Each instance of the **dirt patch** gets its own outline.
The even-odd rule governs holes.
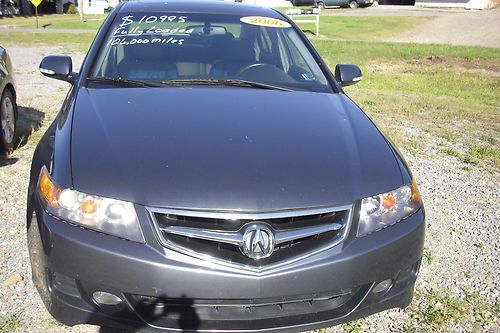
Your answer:
[[[405,63],[403,62],[398,62],[394,61],[388,62],[373,61],[368,63],[365,67],[369,72],[388,74],[390,75],[394,74],[398,74],[404,72],[405,68]]]
[[[500,62],[488,60],[473,60],[475,61],[456,59],[452,59],[442,56],[436,55],[432,55],[425,58],[406,61],[390,61],[386,62],[374,61],[368,63],[365,67],[368,72],[387,74],[390,75],[403,73],[409,69],[408,65],[420,67],[438,66],[466,73],[471,73],[500,77]]]
[[[419,64],[427,66],[430,65],[441,65],[447,68],[452,68],[460,71],[472,73],[491,75],[490,76],[500,77],[500,62],[496,61],[480,60],[473,60],[475,61],[456,59],[451,59],[441,56],[437,56],[433,55],[424,59],[412,61],[409,63],[415,64]]]

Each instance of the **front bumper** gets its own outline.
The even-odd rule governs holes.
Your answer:
[[[301,261],[269,271],[259,273],[242,271],[200,261],[166,249],[159,245],[152,229],[143,227],[147,244],[136,243],[81,228],[56,219],[45,212],[39,203],[35,202],[31,227],[27,230],[34,282],[49,312],[62,323],[72,325],[85,323],[149,331],[189,331],[252,332],[256,331],[277,332],[295,332],[336,325],[394,307],[404,308],[410,303],[423,249],[425,224],[425,218],[423,209],[400,223],[359,239],[355,238],[352,230],[345,243]],[[105,291],[119,296],[124,302],[115,306],[98,305],[92,298],[94,291]],[[375,285],[386,279],[393,280],[390,289],[377,293],[373,291]],[[148,221],[146,210],[137,212],[141,221]]]

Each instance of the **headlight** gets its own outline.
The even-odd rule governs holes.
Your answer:
[[[406,185],[392,191],[363,199],[361,205],[360,216],[358,228],[358,236],[363,236],[382,229],[388,226],[392,225],[413,214],[422,206],[421,198],[415,180],[410,185]]]
[[[38,182],[38,189],[47,211],[53,215],[69,222],[77,224],[87,228],[134,241],[140,242],[144,242],[143,236],[136,213],[134,206],[131,202],[123,201],[91,195],[69,189],[65,189],[57,186],[52,179],[44,165],[41,171]]]

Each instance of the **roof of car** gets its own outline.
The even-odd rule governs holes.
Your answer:
[[[249,16],[263,16],[277,18],[283,18],[282,14],[272,9],[253,5],[220,0],[192,0],[188,1],[184,0],[139,0],[126,2],[121,8],[119,12],[171,12],[194,13],[204,13],[244,15]]]

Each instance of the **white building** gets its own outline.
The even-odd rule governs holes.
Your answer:
[[[84,14],[104,14],[105,9],[108,9],[110,6],[109,2],[105,0],[83,0],[83,6]],[[79,6],[78,8],[78,12],[80,12],[81,8]],[[78,3],[78,0],[74,1]]]
[[[478,10],[490,8],[494,6],[499,3],[499,0],[415,0],[415,6],[427,7],[444,8],[461,8],[465,9]]]
[[[242,3],[245,3],[254,4],[266,7],[285,7],[292,6],[291,2],[286,0],[242,0]],[[232,1],[234,0],[230,0],[228,1]]]

